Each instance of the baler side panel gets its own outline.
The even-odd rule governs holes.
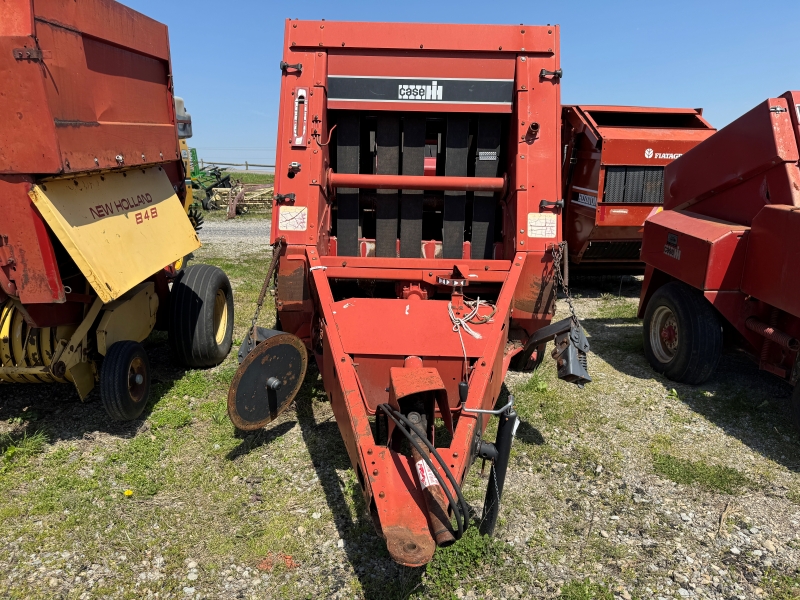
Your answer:
[[[42,218],[34,207],[28,194],[32,184],[29,178],[17,177],[0,177],[0,201],[2,201],[2,216],[0,216],[0,234],[2,241],[0,248],[0,266],[5,276],[15,287],[11,290],[5,289],[6,293],[15,291],[22,303],[27,304],[60,303],[65,301],[65,291],[60,276],[53,246]]]
[[[47,50],[49,57],[44,59],[47,70],[45,85],[48,103],[53,114],[53,125],[59,141],[64,172],[76,172],[177,160],[179,156],[172,102],[169,59],[152,57],[118,45],[113,35],[95,38],[49,21],[37,20],[37,37],[42,48]],[[166,40],[166,27],[160,25],[151,27],[150,36]],[[114,11],[108,17],[113,19]]]
[[[800,316],[800,280],[797,276],[800,257],[800,209],[788,206],[765,206],[755,218],[752,225],[741,287],[743,292],[790,314]]]
[[[676,211],[664,211],[653,216],[646,222],[641,257],[644,263],[699,290],[738,290],[745,258],[748,228],[729,223],[725,223],[689,213]]]
[[[42,173],[55,173],[62,169],[58,141],[53,125],[53,118],[46,99],[45,83],[47,75],[39,63],[26,60],[16,60],[11,52],[18,48],[36,48],[34,37],[12,37],[0,36],[0,78],[4,91],[0,96],[0,131],[2,135],[0,146],[0,173],[13,174]],[[5,91],[13,89],[13,94]]]

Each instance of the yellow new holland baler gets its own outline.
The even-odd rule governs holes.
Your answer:
[[[233,298],[229,280],[220,269],[206,265],[175,268],[201,244],[184,208],[186,176],[180,154],[167,27],[113,1],[5,0],[0,27],[0,225],[0,380],[7,383],[72,382],[83,399],[99,381],[101,399],[110,416],[121,421],[138,417],[146,407],[152,369],[141,343],[154,328],[167,329],[176,361],[189,368],[218,365],[230,351],[233,325]]]

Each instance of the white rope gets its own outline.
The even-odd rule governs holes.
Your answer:
[[[468,360],[462,334],[462,329],[471,336],[476,339],[482,339],[481,334],[475,331],[470,327],[469,323],[476,317],[481,306],[491,306],[487,301],[481,301],[479,296],[476,301],[465,301],[465,305],[471,308],[470,312],[462,318],[456,316],[453,310],[452,301],[448,303],[448,313],[453,325],[452,331],[458,332],[464,358],[465,366],[465,371],[468,367]],[[473,325],[478,324],[482,324],[487,321],[483,321],[480,323],[473,323]]]

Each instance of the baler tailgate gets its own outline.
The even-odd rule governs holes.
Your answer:
[[[36,207],[104,303],[111,302],[161,269],[200,247],[200,243],[163,168],[154,167],[149,169],[53,181],[34,186],[30,194]],[[130,190],[137,190],[135,197]]]

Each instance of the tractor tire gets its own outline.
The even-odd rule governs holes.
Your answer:
[[[208,211],[213,210],[218,210],[218,206],[215,200],[215,194],[209,192],[202,198],[201,202],[203,209]]]
[[[169,319],[169,341],[174,355],[178,362],[187,367],[194,368],[211,367],[220,364],[230,352],[232,344],[234,309],[232,289],[228,278],[222,270],[214,266],[198,264],[187,267],[174,280],[170,296]]]
[[[800,383],[795,385],[791,400],[790,412],[794,426],[798,433],[800,433]]]
[[[110,417],[117,421],[129,421],[140,417],[147,404],[151,383],[150,366],[146,352],[140,343],[132,341],[120,341],[111,345],[103,361],[100,376],[100,392],[102,404]]]
[[[717,314],[712,306],[698,291],[680,282],[670,282],[657,290],[648,304],[644,317],[643,330],[644,353],[653,369],[674,381],[687,384],[699,384],[709,379],[716,369],[722,353],[723,333]]]

